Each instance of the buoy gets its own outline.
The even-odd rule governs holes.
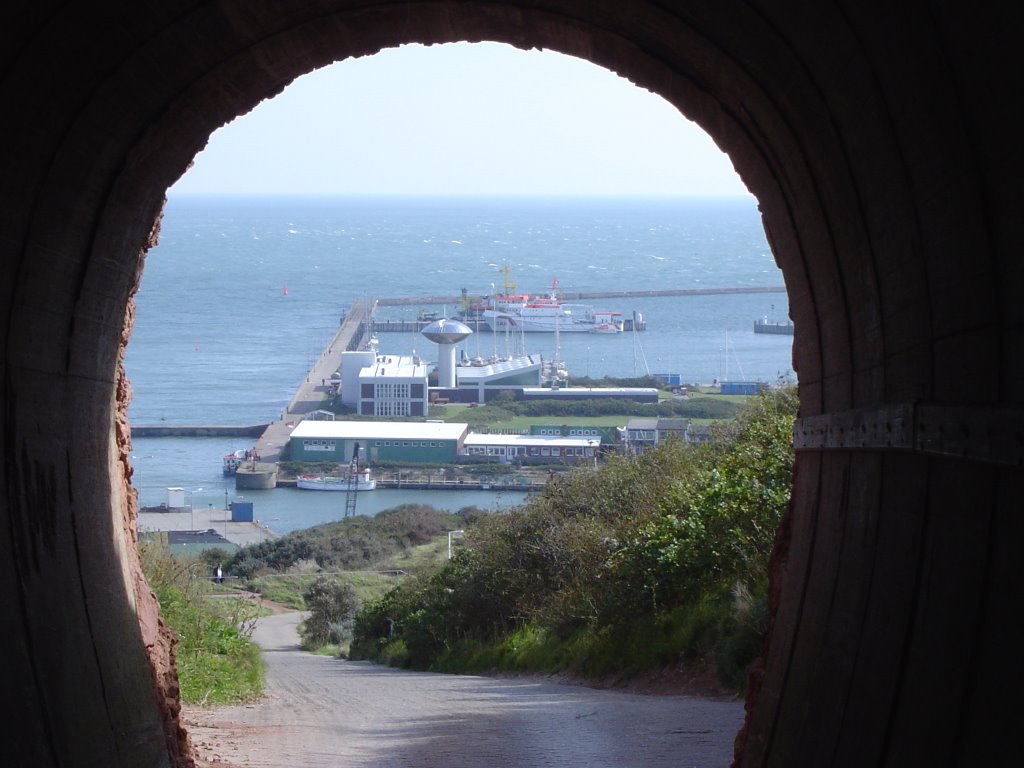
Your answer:
[[[287,296],[288,294],[288,289],[286,284],[283,286],[282,295]]]

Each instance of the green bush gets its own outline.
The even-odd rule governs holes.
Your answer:
[[[250,580],[259,575],[275,572],[284,572],[305,561],[313,561],[320,569],[357,570],[368,568],[384,559],[437,537],[449,530],[461,528],[464,522],[457,516],[426,504],[405,504],[381,512],[372,517],[359,516],[292,532],[284,536],[242,548],[225,565],[226,572]]]
[[[300,632],[304,647],[312,648],[328,644],[343,646],[349,642],[354,617],[359,608],[359,601],[355,591],[351,585],[331,576],[321,576],[314,581],[302,595],[309,614],[302,624]]]
[[[565,669],[591,675],[638,671],[683,660],[715,664],[724,683],[741,686],[745,667],[759,651],[766,625],[767,566],[776,529],[788,503],[792,469],[791,432],[797,404],[795,390],[780,390],[759,396],[730,427],[717,430],[712,443],[696,447],[672,440],[639,457],[613,459],[598,471],[580,470],[564,474],[519,508],[480,519],[465,535],[465,544],[446,565],[404,584],[358,613],[354,629],[353,652],[364,658],[381,658],[383,649],[402,641],[401,663],[415,668],[474,669],[484,662],[503,668]]]

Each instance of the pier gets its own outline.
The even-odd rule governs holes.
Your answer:
[[[256,442],[256,450],[260,457],[261,464],[276,465],[294,427],[307,413],[319,409],[323,399],[331,389],[334,374],[340,366],[342,352],[358,350],[368,337],[375,301],[368,299],[358,299],[340,319],[339,328],[301,383],[279,419],[267,425]]]
[[[785,286],[742,286],[734,287],[605,291],[579,292],[559,291],[559,298],[564,302],[599,299],[618,299],[750,294],[785,293]],[[466,297],[461,295],[426,295],[428,296],[379,298],[374,302],[374,306],[458,306]],[[414,319],[378,319],[371,317],[368,322],[370,331],[376,333],[398,332],[403,333],[419,332],[434,320]],[[646,330],[646,321],[636,322],[634,318],[623,316],[623,331],[628,332]],[[468,320],[466,322],[477,331],[481,330],[480,325]],[[785,331],[763,331],[767,332],[782,333]]]
[[[400,333],[419,332],[434,320],[420,320],[372,319],[369,324],[370,331],[376,333],[396,332]],[[634,317],[623,317],[623,332],[631,332],[635,329],[639,331],[646,330],[646,321],[635,322]],[[484,322],[470,319],[462,321],[476,332],[483,331],[491,331]]]
[[[570,301],[612,298],[686,297],[691,296],[742,294],[786,293],[786,286],[742,286],[712,288],[636,290],[577,292],[559,290],[558,295],[561,300]],[[377,306],[458,305],[464,298],[460,295],[434,295],[430,296],[381,298],[376,301]]]
[[[133,425],[132,431],[134,437],[259,437],[266,429],[268,424],[259,424],[257,425],[238,426],[230,425]]]

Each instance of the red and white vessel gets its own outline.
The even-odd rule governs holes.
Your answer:
[[[506,281],[504,293],[490,297],[489,307],[482,312],[481,316],[488,329],[494,332],[511,332],[534,333],[540,332],[577,333],[621,333],[623,329],[622,313],[603,310],[595,310],[588,305],[562,304],[557,295],[558,281],[556,277],[547,296],[531,296],[527,294],[510,293],[509,289],[515,290],[514,284]]]

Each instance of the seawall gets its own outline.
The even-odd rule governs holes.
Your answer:
[[[132,435],[137,437],[259,437],[267,427],[266,423],[256,425],[132,425]]]

